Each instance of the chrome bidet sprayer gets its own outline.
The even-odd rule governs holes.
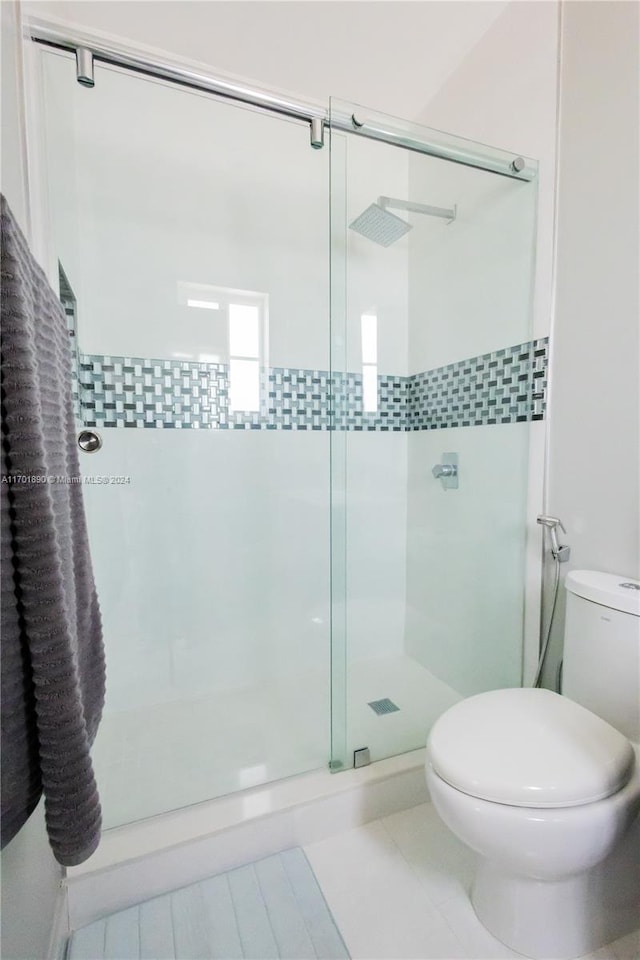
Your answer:
[[[566,531],[559,518],[545,515],[537,516],[537,522],[548,530],[551,546],[551,553],[554,563],[554,576],[552,602],[548,623],[545,631],[543,625],[544,616],[541,616],[540,629],[540,653],[536,672],[533,682],[533,688],[541,686],[543,668],[547,655],[556,606],[560,581],[560,564],[569,560],[571,550],[569,545],[559,545],[557,530],[558,526],[566,535]],[[559,680],[557,676],[556,686],[559,690]]]
[[[543,515],[541,515],[537,517],[537,523],[544,526],[548,529],[551,545],[551,553],[554,559],[564,563],[570,559],[570,547],[567,545],[560,545],[558,539],[557,526],[566,534],[566,530],[559,518]]]

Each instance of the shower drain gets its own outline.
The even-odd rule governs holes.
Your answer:
[[[400,708],[388,698],[385,698],[378,700],[367,703],[377,715],[383,715],[399,711]]]

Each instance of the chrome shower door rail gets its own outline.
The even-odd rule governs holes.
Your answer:
[[[32,40],[42,44],[73,52],[80,50],[89,52],[95,60],[219,96],[248,104],[293,118],[310,122],[315,119],[326,120],[326,110],[311,104],[291,100],[263,90],[211,75],[171,61],[158,59],[139,53],[132,47],[107,42],[79,32],[73,34],[61,26],[39,18],[33,18],[29,24],[29,33]]]
[[[357,116],[351,112],[343,113],[334,107],[331,111],[317,105],[295,100],[258,88],[206,73],[185,65],[138,52],[135,48],[103,40],[81,32],[72,33],[62,26],[42,18],[30,18],[27,31],[33,41],[70,52],[82,51],[83,70],[77,79],[85,85],[90,86],[87,60],[95,60],[245,104],[310,124],[311,130],[311,147],[322,147],[321,131],[325,125],[339,131],[385,142],[402,148],[526,182],[536,178],[537,162],[513,153],[493,148],[479,149],[476,143],[418,125],[408,125],[402,129],[394,126],[393,119],[380,114]]]

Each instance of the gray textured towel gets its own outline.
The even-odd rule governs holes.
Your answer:
[[[81,484],[67,481],[80,478],[72,404],[69,338],[63,309],[31,253],[6,204],[1,197],[2,361],[2,474],[0,507],[2,544],[2,786],[1,821],[3,846],[18,832],[44,792],[47,830],[56,860],[67,866],[83,862],[96,848],[100,838],[101,810],[89,752],[100,720],[104,699],[105,670],[100,615],[90,560]]]

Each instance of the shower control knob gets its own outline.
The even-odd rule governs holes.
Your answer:
[[[432,469],[433,476],[437,479],[457,476],[457,464],[444,463],[446,464],[436,464]]]
[[[90,430],[82,430],[78,437],[78,444],[81,450],[87,453],[93,453],[100,449],[102,445],[102,439],[98,433]]]
[[[441,462],[432,467],[432,474],[435,479],[439,479],[444,490],[458,489],[458,454],[453,452],[446,452],[442,454],[442,462]]]

